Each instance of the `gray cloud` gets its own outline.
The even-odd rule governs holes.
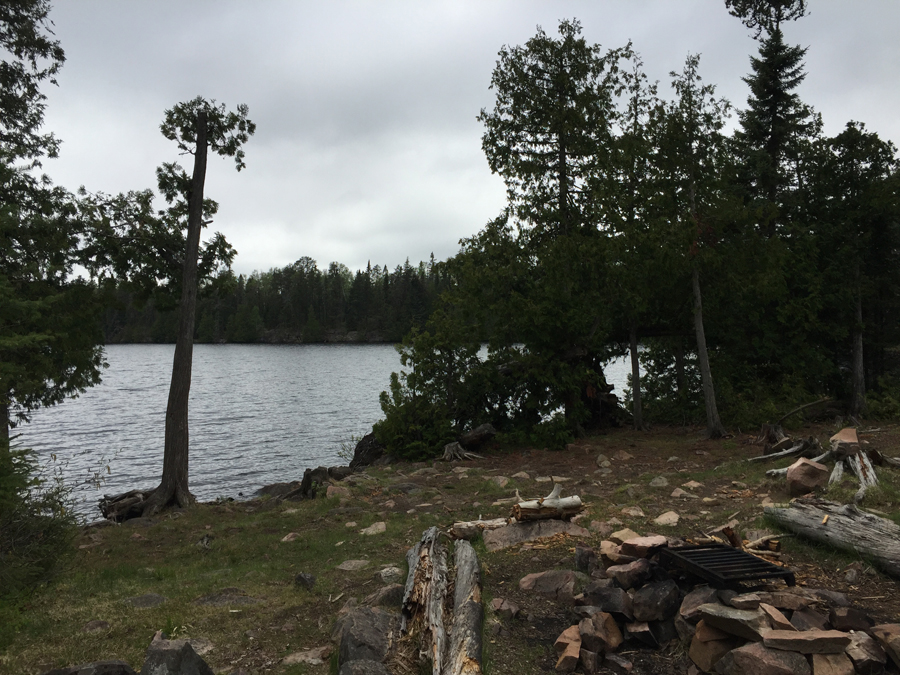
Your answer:
[[[57,89],[49,91],[48,126],[64,140],[62,157],[45,166],[59,184],[109,192],[153,186],[156,165],[178,158],[174,147],[157,132],[164,108],[199,94],[232,104],[246,102],[259,131],[247,146],[247,171],[237,174],[226,160],[209,164],[208,193],[222,204],[215,224],[239,250],[235,268],[242,273],[284,265],[308,254],[324,266],[334,259],[357,269],[368,262],[390,265],[455,254],[458,240],[475,233],[504,206],[503,181],[490,173],[480,149],[481,128],[475,118],[481,108],[493,105],[490,78],[500,46],[525,43],[539,25],[552,34],[560,18],[580,18],[587,39],[609,48],[631,41],[666,96],[669,70],[679,70],[688,52],[702,53],[701,75],[740,108],[747,98],[743,77],[756,44],[719,0],[627,0],[538,2],[523,0],[372,1],[298,2],[60,0],[51,14],[68,58]],[[891,32],[900,22],[900,4],[893,0],[868,0],[864,3],[816,0],[811,15],[785,28],[788,41],[808,46],[807,77],[800,95],[824,115],[827,133],[837,133],[849,119],[859,119],[886,138],[900,139],[896,69],[900,48]]]

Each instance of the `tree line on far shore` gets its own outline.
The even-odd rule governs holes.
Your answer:
[[[342,263],[332,261],[324,271],[312,258],[304,257],[285,267],[235,276],[229,269],[205,286],[198,301],[194,341],[202,343],[314,343],[337,342],[399,342],[414,326],[424,326],[438,295],[447,287],[447,279],[432,256],[429,261],[411,265],[409,260],[393,269],[375,264],[353,273]],[[125,284],[118,284],[104,291],[108,301],[101,321],[105,343],[170,343],[175,341],[178,322],[178,308],[160,297],[145,300]]]

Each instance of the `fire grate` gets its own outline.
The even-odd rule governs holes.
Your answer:
[[[795,574],[787,568],[780,567],[750,554],[723,544],[711,544],[709,545],[695,545],[672,548],[662,548],[659,552],[661,562],[668,567],[675,565],[707,581],[714,586],[722,588],[743,581],[783,578],[788,586],[795,586]]]

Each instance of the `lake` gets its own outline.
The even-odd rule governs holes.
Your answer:
[[[248,496],[264,484],[301,479],[305,468],[348,463],[349,457],[342,457],[342,445],[352,453],[354,439],[366,434],[381,416],[379,393],[388,387],[390,373],[400,369],[399,355],[392,345],[195,345],[190,403],[190,489],[202,502],[220,497]],[[95,505],[100,496],[158,485],[162,467],[165,417],[174,345],[110,345],[105,349],[109,368],[105,370],[102,384],[61,405],[35,412],[31,423],[19,429],[18,446],[34,448],[48,465],[59,467],[68,483],[75,486],[79,512],[91,518],[100,514]],[[620,396],[626,380],[627,360],[621,359],[607,365],[606,376]],[[94,475],[103,481],[98,490],[94,483]]]

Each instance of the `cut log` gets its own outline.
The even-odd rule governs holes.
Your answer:
[[[425,531],[419,543],[407,555],[410,571],[402,604],[401,633],[412,637],[418,642],[420,650],[426,654],[432,665],[434,675],[441,675],[446,648],[446,634],[443,622],[443,615],[448,586],[447,550],[442,540],[442,534],[435,526]]]
[[[818,499],[803,500],[797,499],[788,507],[764,507],[764,513],[782,526],[802,536],[846,550],[857,552],[871,558],[874,564],[892,576],[900,578],[900,526],[889,520],[861,511],[854,505],[842,505]]]
[[[442,675],[480,675],[482,654],[482,628],[483,618],[480,571],[476,553],[468,541],[460,541],[455,544],[454,561],[456,569],[453,614],[450,631],[449,653],[444,665]]]
[[[555,484],[553,489],[547,497],[525,501],[521,501],[513,506],[512,515],[515,519],[521,521],[553,518],[566,519],[582,511],[584,507],[580,497],[576,495],[564,498],[560,497],[561,491],[561,484]]]

